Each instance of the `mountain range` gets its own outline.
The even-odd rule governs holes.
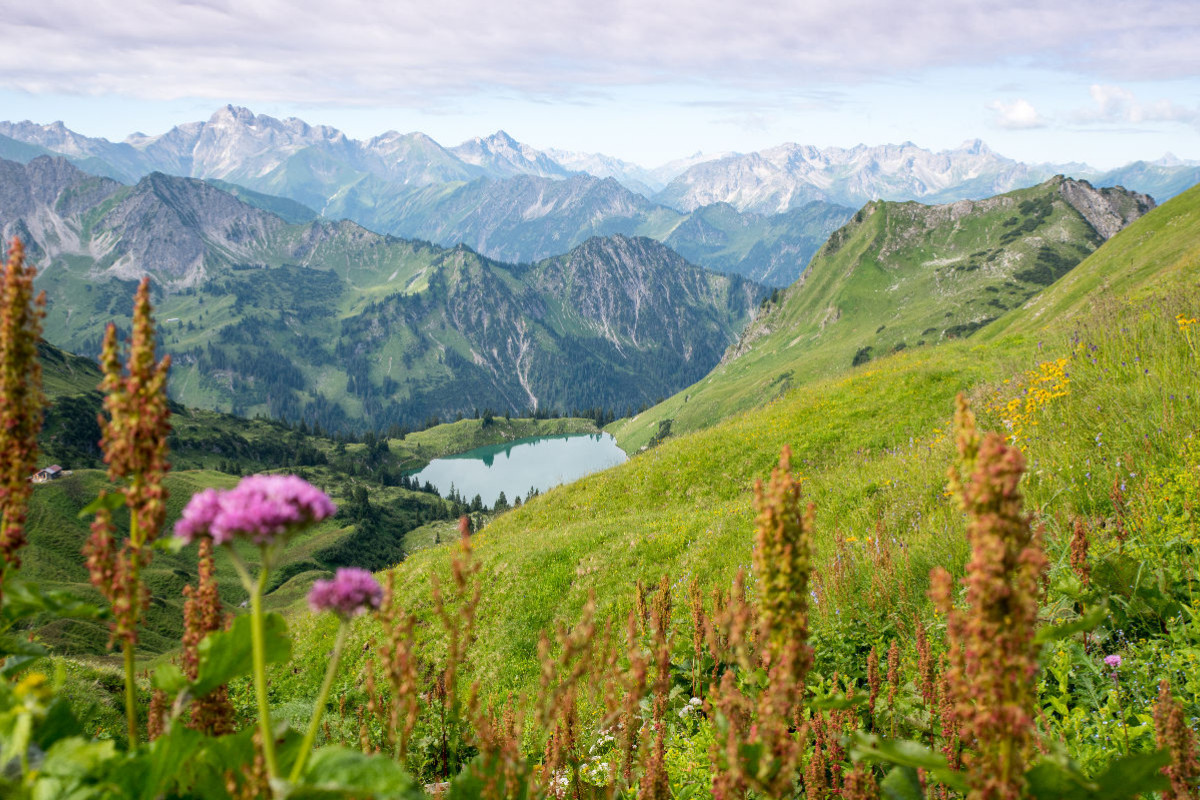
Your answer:
[[[526,265],[501,264],[462,246],[450,249],[373,233],[348,220],[286,221],[204,181],[152,173],[131,186],[85,173],[61,158],[39,157],[26,164],[0,160],[0,233],[25,239],[48,297],[46,339],[84,355],[95,353],[106,320],[128,318],[135,279],[152,275],[164,347],[176,357],[171,392],[188,405],[317,422],[328,429],[419,425],[435,415],[470,414],[481,407],[504,411],[629,407],[652,402],[698,379],[710,369],[754,312],[765,290],[756,283],[698,268],[656,240],[618,236],[590,239],[564,254]]]
[[[694,155],[651,170],[608,156],[531,148],[502,131],[446,148],[424,134],[391,131],[367,140],[353,140],[337,129],[292,118],[281,120],[227,105],[205,121],[187,123],[155,137],[137,133],[118,143],[77,134],[60,123],[0,122],[0,156],[23,162],[42,154],[60,154],[87,171],[132,184],[151,172],[224,181],[264,195],[286,198],[329,218],[347,218],[380,233],[424,238],[447,247],[462,243],[491,258],[515,262],[533,261],[566,252],[594,234],[650,235],[704,266],[784,287],[797,278],[825,238],[863,204],[875,199],[938,202],[981,198],[1039,183],[1058,173],[1088,180],[1098,186],[1122,185],[1163,200],[1200,181],[1200,164],[1167,158],[1102,172],[1082,164],[1026,164],[1000,156],[977,140],[939,153],[911,144],[824,149],[790,143],[751,154]],[[722,211],[695,219],[694,213],[722,203]]]

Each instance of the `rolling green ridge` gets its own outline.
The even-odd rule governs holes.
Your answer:
[[[803,278],[772,301],[710,375],[654,408],[611,428],[627,452],[645,446],[666,423],[673,434],[706,427],[736,412],[762,404],[813,378],[832,375],[891,352],[931,346],[966,337],[1023,304],[1064,275],[1100,245],[1105,238],[1083,214],[1081,207],[1109,234],[1151,207],[1147,199],[1115,190],[1093,190],[1085,184],[1057,178],[1035,187],[980,201],[965,201],[943,206],[882,202],[868,204],[823,246]],[[1107,227],[1088,203],[1111,204]]]

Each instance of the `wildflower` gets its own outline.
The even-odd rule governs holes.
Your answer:
[[[1121,666],[1122,660],[1121,656],[1117,654],[1113,654],[1105,657],[1104,663],[1111,668],[1115,669]]]
[[[309,607],[315,613],[331,611],[344,619],[350,619],[369,610],[379,610],[383,595],[383,589],[368,570],[354,567],[338,568],[334,580],[319,580],[314,583],[308,596]]]
[[[24,527],[28,499],[32,489],[29,477],[37,464],[37,435],[41,427],[44,399],[41,386],[41,369],[37,359],[37,347],[45,305],[44,292],[34,296],[33,287],[35,269],[25,264],[22,243],[13,239],[0,282],[0,451],[6,455],[0,466],[0,601],[2,596],[5,573],[20,566],[19,551],[26,542]]]
[[[189,542],[199,535],[207,534],[218,544],[226,544],[237,538],[247,538],[261,547],[281,543],[297,530],[331,516],[337,508],[325,493],[295,475],[253,475],[242,479],[234,489],[222,492],[211,489],[193,495],[175,528],[176,535]]]

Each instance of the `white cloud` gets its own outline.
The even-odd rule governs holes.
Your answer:
[[[1083,123],[1107,123],[1136,124],[1158,122],[1171,122],[1194,123],[1200,120],[1200,107],[1185,107],[1163,99],[1147,103],[1142,102],[1130,91],[1119,86],[1095,84],[1089,87],[1094,106],[1077,110],[1072,116],[1073,120]]]
[[[1002,128],[1014,130],[1040,128],[1047,126],[1047,122],[1030,102],[1022,97],[1008,103],[997,99],[987,105],[994,113],[993,123]]]
[[[695,83],[747,89],[797,90],[815,86],[908,76],[930,68],[1019,65],[1068,70],[1108,81],[1200,76],[1200,4],[1190,0],[941,0],[907,4],[889,0],[762,0],[747,4],[716,0],[596,0],[592,2],[500,2],[496,0],[338,0],[41,0],[35,3],[0,0],[0,87],[39,93],[114,94],[152,99],[201,98],[358,105],[389,103],[436,105],[458,98],[503,92],[558,98],[575,97],[611,87]]]

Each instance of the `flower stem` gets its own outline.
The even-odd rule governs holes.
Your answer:
[[[270,719],[266,677],[265,634],[262,607],[262,596],[268,574],[265,562],[250,594],[251,607],[253,671],[263,752],[269,777],[274,778],[278,777],[278,771],[273,730]]]
[[[127,723],[129,740],[128,746],[131,751],[138,746],[139,738],[139,730],[137,716],[137,708],[135,678],[135,654],[133,644],[126,639],[123,643],[123,648],[125,675],[125,699]]]
[[[350,625],[348,620],[341,620],[330,661],[315,704],[310,725],[301,746],[288,781],[294,783],[299,779],[313,746],[333,682],[337,672]]]
[[[135,643],[132,637],[136,630],[136,615],[140,608],[137,592],[140,586],[138,570],[141,540],[137,513],[131,513],[129,539],[133,547],[130,556],[130,567],[133,575],[130,583],[136,596],[129,599],[134,616],[128,638],[123,639],[123,649],[125,676],[125,700],[129,742],[128,747],[131,751],[139,745],[139,729],[137,717]]]

